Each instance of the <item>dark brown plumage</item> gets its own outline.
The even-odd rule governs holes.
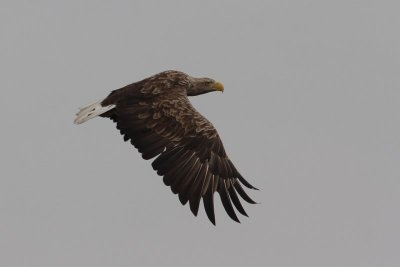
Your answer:
[[[213,91],[223,91],[223,85],[209,78],[194,78],[179,71],[166,71],[143,80],[113,91],[103,100],[81,109],[74,123],[81,123],[95,116],[100,116],[112,119],[123,136],[125,141],[130,141],[139,151],[146,160],[155,158],[152,164],[154,170],[163,177],[164,183],[169,186],[174,194],[178,194],[180,202],[184,205],[189,202],[190,208],[194,215],[197,215],[201,199],[202,199],[206,213],[211,222],[215,225],[214,204],[214,193],[218,192],[224,208],[232,220],[239,222],[234,207],[243,215],[247,215],[240,201],[239,196],[249,203],[255,203],[245,192],[241,184],[252,189],[256,189],[242,177],[228,157],[225,151],[220,138],[215,128],[209,121],[196,111],[189,101],[187,96],[198,95]]]

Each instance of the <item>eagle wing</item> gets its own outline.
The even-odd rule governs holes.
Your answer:
[[[152,164],[153,169],[162,176],[165,184],[171,187],[172,192],[178,195],[183,206],[189,201],[191,211],[197,216],[200,201],[202,198],[206,213],[210,221],[215,225],[214,202],[213,193],[218,192],[224,208],[229,216],[234,220],[239,222],[233,206],[243,215],[247,216],[238,196],[250,203],[255,203],[245,192],[241,184],[249,188],[256,189],[244,179],[227,156],[220,138],[214,126],[191,105],[184,88],[169,88],[168,92],[157,90],[136,90],[139,88],[132,88],[126,91],[116,104],[114,112],[108,115],[117,125],[125,141],[129,140],[139,151],[144,159],[150,159],[157,157]]]

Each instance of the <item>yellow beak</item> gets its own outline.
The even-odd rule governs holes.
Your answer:
[[[216,82],[212,84],[211,89],[212,87],[215,91],[219,91],[223,92],[224,91],[224,87],[222,83],[216,81]]]

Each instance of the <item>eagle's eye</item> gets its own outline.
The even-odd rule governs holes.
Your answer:
[[[213,85],[215,82],[216,81],[209,79],[211,80],[206,80],[204,83],[204,85],[205,87],[209,87]]]

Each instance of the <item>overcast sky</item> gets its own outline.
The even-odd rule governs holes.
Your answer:
[[[398,1],[300,1],[296,0],[248,1],[0,1],[0,106],[1,112],[0,167],[0,266],[238,266],[309,267],[400,266],[400,116],[400,22]],[[124,143],[111,121],[99,118],[78,126],[72,123],[79,106],[102,99],[112,90],[167,69],[181,70],[193,76],[208,76],[225,84],[225,94],[213,93],[191,98],[195,107],[215,125],[233,162],[248,181],[262,190],[248,192],[260,205],[245,205],[249,218],[241,217],[241,225],[230,220],[216,195],[216,228],[209,222],[201,205],[198,217],[192,215],[188,206],[182,206],[177,198],[129,143]]]

